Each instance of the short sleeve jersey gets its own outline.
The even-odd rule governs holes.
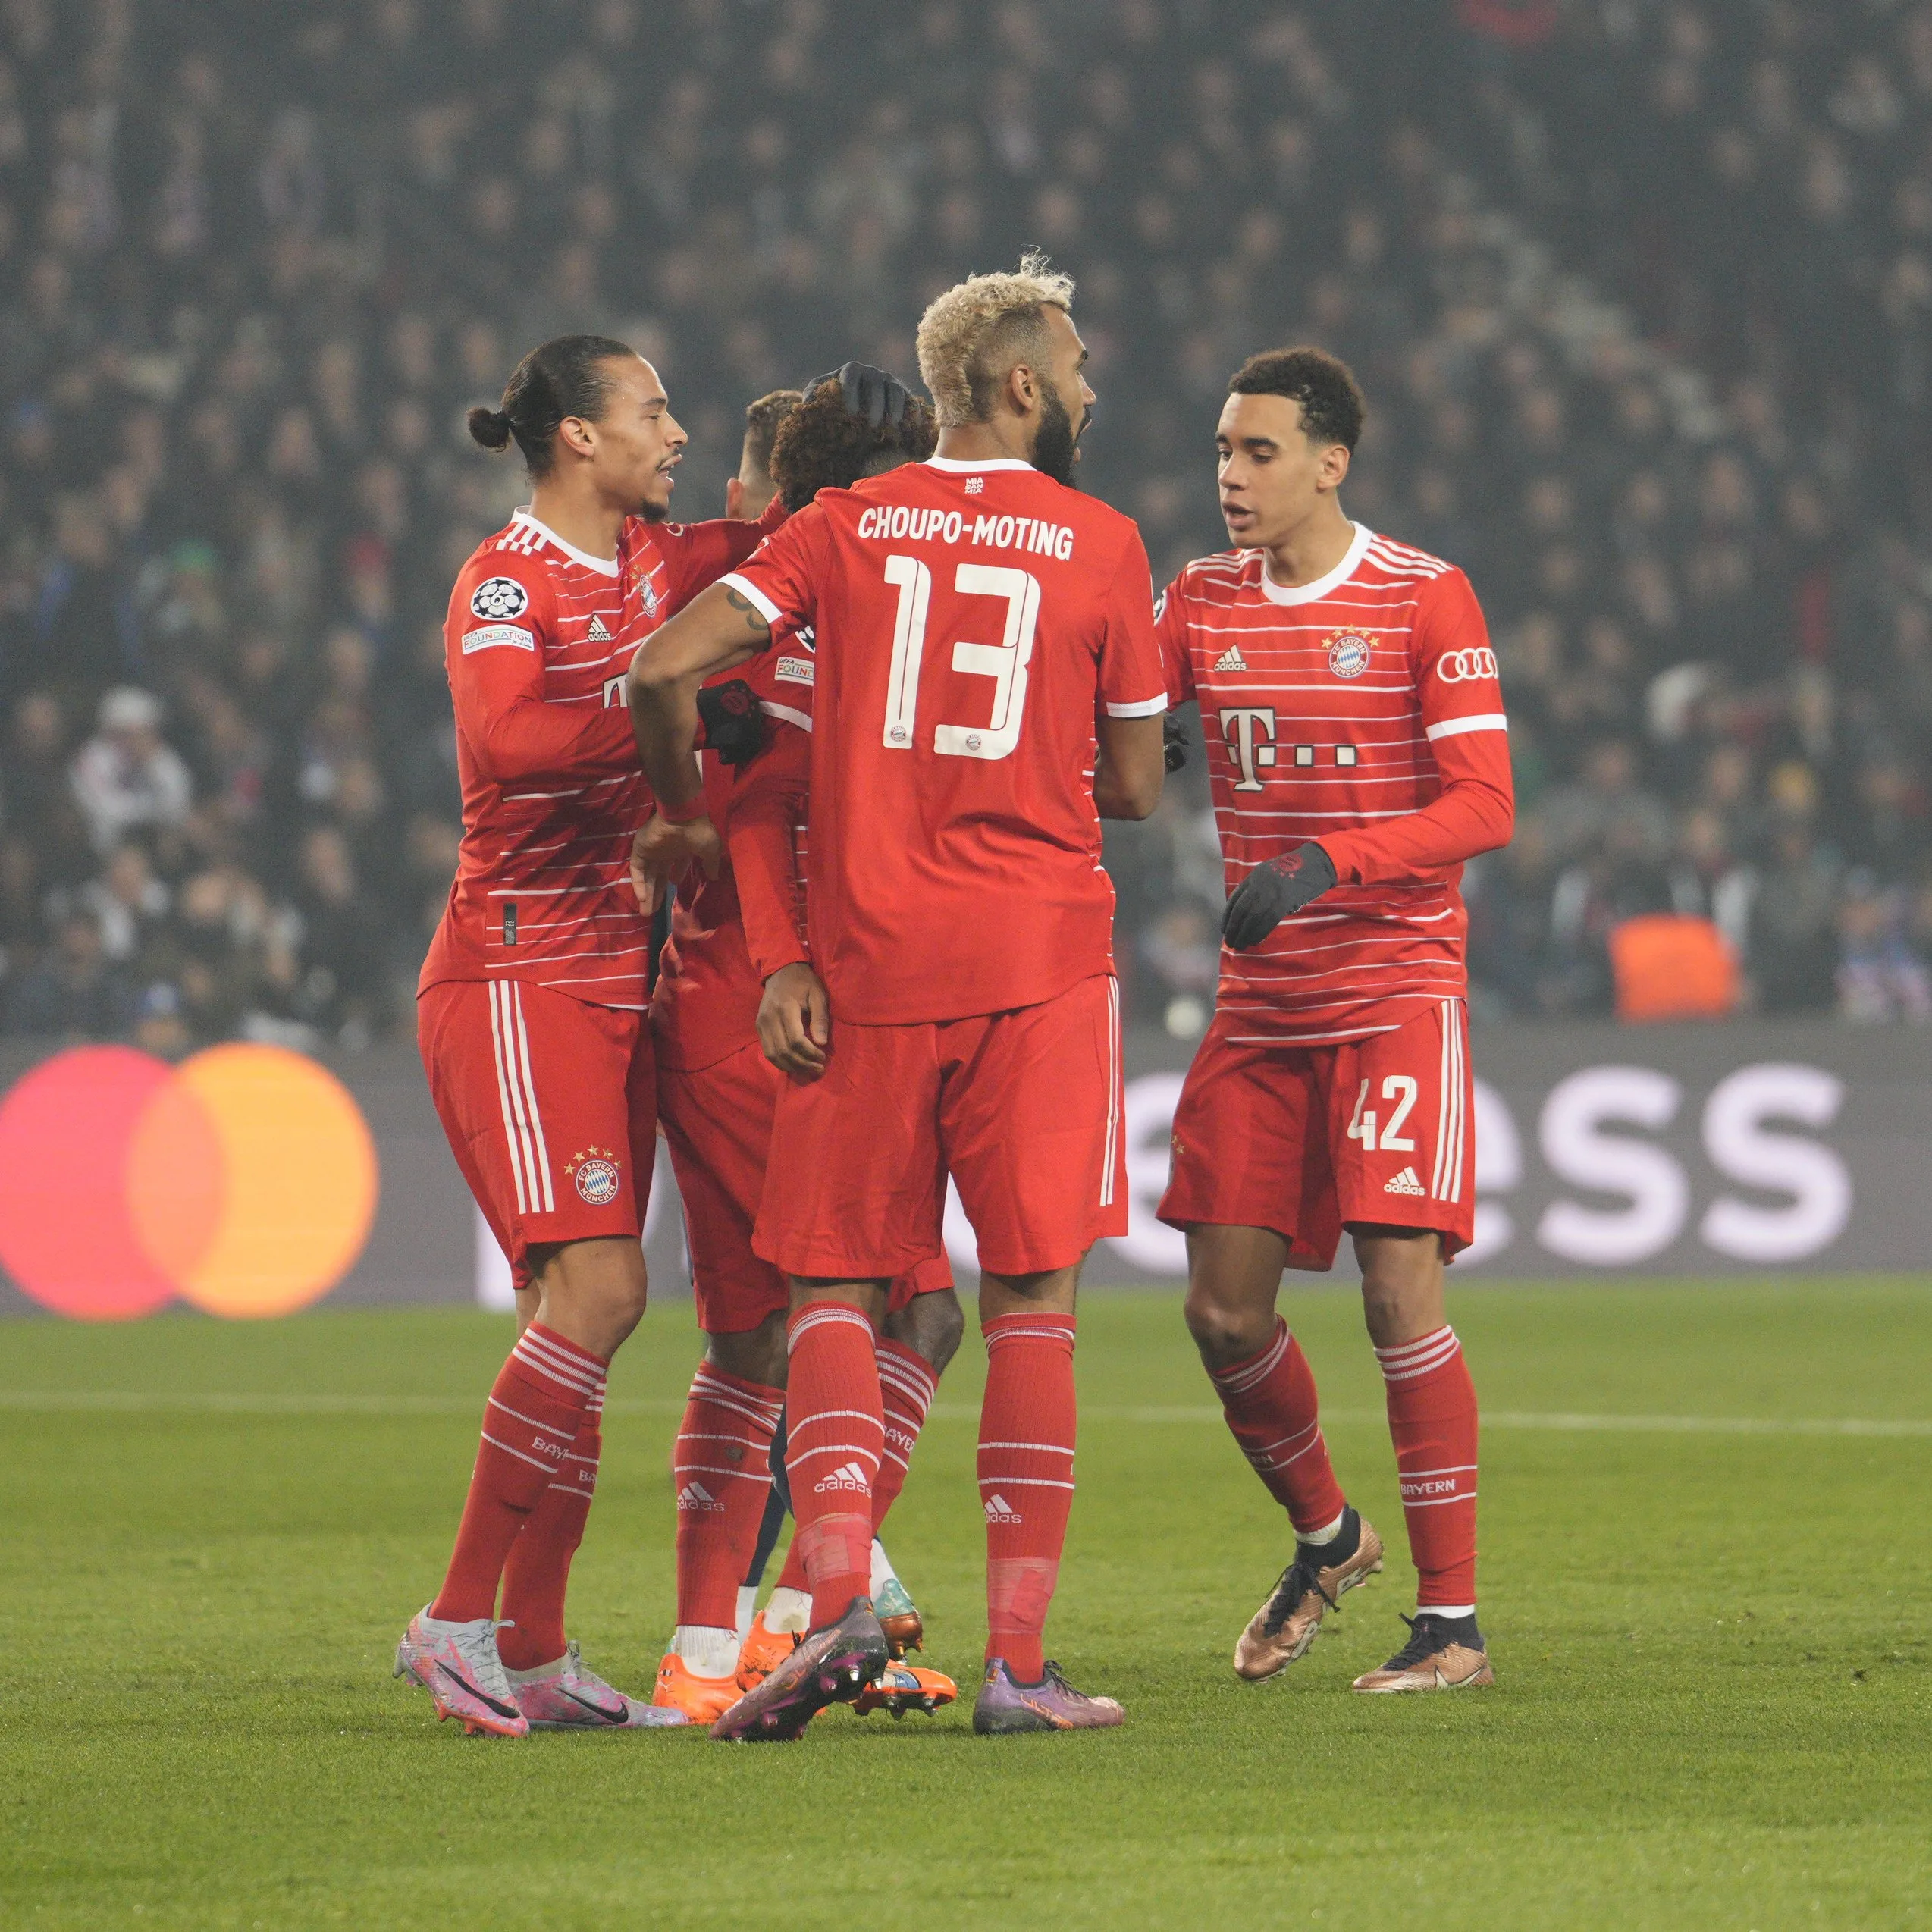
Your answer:
[[[757,523],[718,521],[685,525],[627,520],[614,559],[598,558],[573,547],[524,510],[476,549],[456,579],[445,622],[446,666],[453,695],[464,827],[456,877],[419,977],[422,987],[446,980],[514,979],[541,985],[594,1004],[639,1009],[645,1006],[650,930],[627,881],[629,839],[653,804],[637,759],[623,689],[625,672],[642,640],[779,525],[782,509]]]
[[[662,1063],[692,1071],[714,1065],[754,1039],[763,980],[751,956],[734,873],[728,863],[714,880],[694,867],[678,884],[652,1003],[653,1023]],[[740,676],[748,681],[773,733],[792,728],[811,730],[815,669],[811,633],[789,637],[745,670],[723,673],[717,682]],[[743,767],[726,767],[708,749],[700,754],[707,816],[727,836],[735,801],[749,787],[764,781],[780,748],[772,744]],[[793,852],[802,851],[802,823],[794,834]]]
[[[1394,854],[1394,823],[1437,801],[1447,780],[1466,773],[1509,792],[1506,722],[1493,651],[1472,588],[1460,569],[1358,526],[1344,560],[1320,581],[1288,589],[1271,582],[1258,550],[1218,554],[1189,564],[1163,597],[1158,626],[1171,699],[1198,699],[1228,892],[1256,864],[1314,840],[1335,860],[1341,883],[1250,951],[1222,950],[1218,1012],[1228,1038],[1261,1043],[1325,1045],[1397,1028],[1427,1005],[1465,993],[1466,915],[1459,890],[1460,863],[1414,866]]]
[[[1145,552],[1134,523],[1120,513],[1014,460],[967,464],[933,458],[819,497],[727,579],[773,626],[811,625],[817,638],[808,914],[811,951],[840,1018],[861,1024],[911,1024],[992,1013],[1040,1003],[1112,966],[1112,887],[1101,864],[1101,832],[1093,792],[1098,715],[1152,716],[1166,708]]]

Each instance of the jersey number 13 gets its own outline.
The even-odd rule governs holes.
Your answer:
[[[933,749],[939,754],[999,761],[1011,755],[1018,745],[1039,610],[1041,587],[1035,577],[1022,569],[962,562],[956,566],[954,588],[960,594],[1004,599],[1007,606],[1002,641],[998,645],[958,641],[952,647],[952,667],[955,672],[987,677],[994,681],[990,723],[983,727],[940,723],[933,727]],[[931,588],[931,571],[925,563],[913,556],[892,555],[884,560],[884,579],[899,590],[882,742],[887,750],[911,751],[914,747],[917,707]]]

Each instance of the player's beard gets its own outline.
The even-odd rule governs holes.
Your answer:
[[[1072,488],[1077,437],[1065,406],[1056,389],[1043,387],[1041,403],[1041,418],[1032,456],[1033,466],[1057,482]],[[1084,411],[1081,432],[1086,426],[1086,414]]]

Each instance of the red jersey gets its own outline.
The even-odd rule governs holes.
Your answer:
[[[695,866],[679,881],[652,1004],[653,1024],[662,1064],[692,1071],[717,1064],[753,1040],[764,979],[781,965],[806,956],[798,939],[797,913],[814,670],[808,633],[723,679],[745,676],[768,718],[768,742],[746,766],[728,767],[708,750],[700,752],[705,811],[726,842],[729,861],[715,880]],[[774,928],[783,958],[769,958]]]
[[[1151,716],[1166,708],[1144,550],[1131,519],[1014,459],[967,463],[936,458],[819,495],[727,579],[779,630],[788,621],[816,629],[817,691],[813,742],[808,916],[811,956],[842,1020],[868,1025],[941,1021],[1035,1005],[1112,968],[1112,888],[1100,864],[1100,825],[1093,795],[1097,715]]]
[[[1466,988],[1466,915],[1458,889],[1462,861],[1508,842],[1513,799],[1502,699],[1482,614],[1462,570],[1359,526],[1344,559],[1321,580],[1290,589],[1269,581],[1260,550],[1225,553],[1190,563],[1165,594],[1158,628],[1171,700],[1198,699],[1229,893],[1255,864],[1315,840],[1334,861],[1340,883],[1248,952],[1222,949],[1218,1007],[1234,1024],[1229,1039],[1267,1044],[1326,1044],[1388,1030]]]
[[[640,1009],[645,1005],[649,930],[627,881],[630,838],[653,804],[638,763],[623,689],[624,675],[641,640],[752,548],[784,516],[776,505],[760,523],[720,520],[687,525],[627,520],[613,560],[593,557],[570,546],[524,510],[474,552],[457,579],[445,622],[446,662],[453,702],[465,826],[456,877],[420,975],[419,988],[449,980],[507,978],[528,981],[595,1004]]]

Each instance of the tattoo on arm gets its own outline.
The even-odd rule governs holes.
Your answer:
[[[764,616],[740,593],[734,588],[726,587],[726,597],[728,604],[743,616],[747,630],[754,635],[765,636],[769,635],[770,626]]]

